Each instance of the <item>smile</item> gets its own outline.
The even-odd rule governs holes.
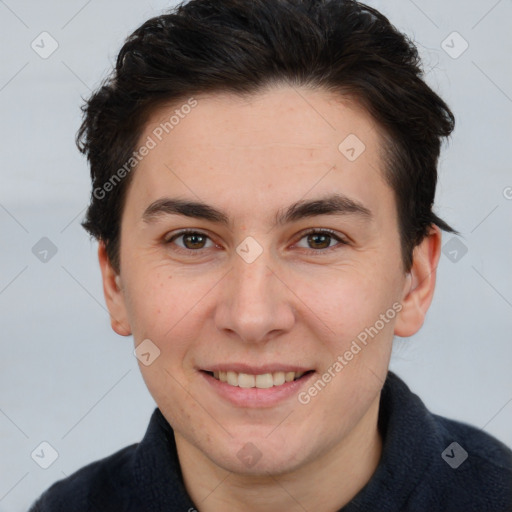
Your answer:
[[[203,376],[205,383],[212,392],[223,400],[237,407],[246,408],[270,408],[294,397],[317,375],[315,370],[302,367],[276,363],[257,367],[241,363],[216,365],[202,369],[199,373]]]
[[[246,388],[254,388],[265,389],[280,386],[288,382],[291,382],[299,379],[308,372],[279,371],[270,373],[265,373],[256,375],[231,371],[216,371],[212,372],[206,372],[215,378],[215,379],[235,387]]]

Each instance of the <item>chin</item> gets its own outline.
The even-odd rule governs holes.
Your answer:
[[[291,460],[291,457],[287,457],[285,453],[277,457],[274,455],[266,455],[262,454],[258,461],[252,465],[240,460],[236,457],[228,460],[222,460],[223,464],[217,464],[229,471],[239,475],[249,476],[256,478],[260,477],[277,476],[291,473],[300,467],[303,461],[295,459]]]
[[[297,439],[291,442],[288,436],[288,442],[284,443],[282,438],[276,437],[273,441],[266,437],[268,432],[259,436],[244,436],[243,440],[231,440],[227,446],[221,446],[222,452],[210,453],[209,458],[217,465],[227,470],[237,474],[258,477],[283,474],[292,472],[306,462],[306,455],[303,450],[306,443]]]

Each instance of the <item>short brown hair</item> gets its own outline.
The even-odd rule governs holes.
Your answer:
[[[410,40],[391,25],[387,18],[373,8],[352,0],[192,0],[181,4],[167,13],[148,20],[128,37],[117,58],[115,69],[82,108],[84,119],[77,135],[77,146],[89,159],[93,188],[91,200],[83,226],[92,235],[104,242],[112,265],[119,271],[119,245],[120,221],[131,172],[98,198],[98,192],[131,157],[150,114],[163,104],[184,99],[196,94],[222,91],[244,95],[254,93],[273,83],[281,83],[318,88],[355,97],[382,128],[389,143],[383,149],[386,170],[385,177],[395,194],[398,214],[404,269],[410,270],[413,248],[421,242],[432,225],[455,233],[452,228],[433,213],[441,139],[448,136],[454,128],[454,117],[447,105],[424,81],[417,49]]]

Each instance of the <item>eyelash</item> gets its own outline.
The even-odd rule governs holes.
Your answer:
[[[338,235],[332,230],[328,229],[320,229],[312,228],[302,233],[298,241],[311,234],[329,235],[337,241],[339,242],[337,245],[323,249],[302,249],[309,253],[322,253],[324,254],[340,248],[339,245],[349,245],[349,242]],[[165,245],[170,244],[176,239],[189,234],[197,234],[206,237],[211,240],[211,239],[206,233],[193,229],[186,229],[180,231],[164,241]],[[203,249],[205,248],[194,250],[177,246],[177,251],[189,255],[196,253],[194,256],[200,256]]]

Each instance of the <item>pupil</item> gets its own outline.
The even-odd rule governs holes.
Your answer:
[[[205,237],[202,236],[204,235],[196,234],[189,234],[185,236],[185,240],[192,240],[192,244],[196,249],[197,244],[201,244],[201,241],[198,242],[197,240]]]
[[[321,239],[319,243],[321,244],[327,242],[327,246],[329,245],[329,241],[330,235],[322,234],[312,234],[314,235],[310,235],[310,240],[312,239],[316,240],[313,242],[313,246],[314,245],[318,243],[318,239]]]

